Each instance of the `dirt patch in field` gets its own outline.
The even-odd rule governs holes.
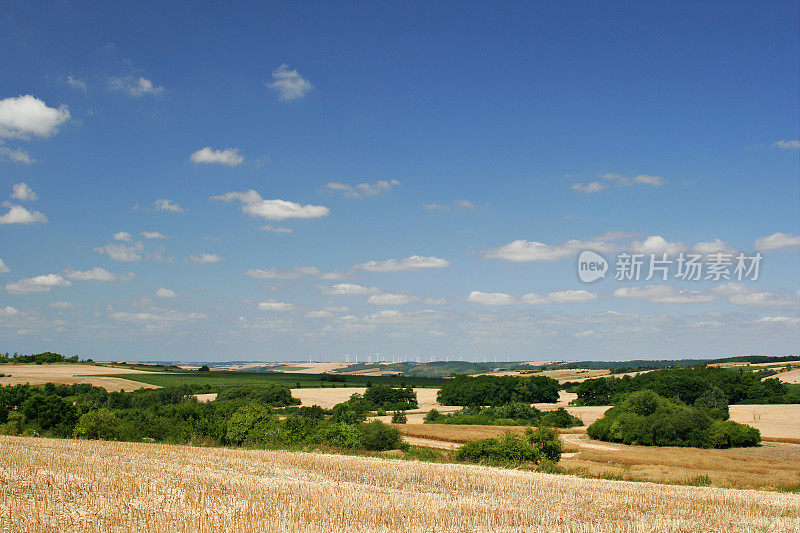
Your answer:
[[[109,391],[131,391],[143,388],[160,388],[156,386],[122,378],[108,377],[108,375],[129,374],[146,374],[146,371],[86,364],[68,364],[55,363],[42,365],[30,364],[0,364],[0,372],[7,377],[0,377],[0,385],[12,385],[23,384],[38,385],[46,383],[63,384],[75,384],[82,383],[105,388]]]

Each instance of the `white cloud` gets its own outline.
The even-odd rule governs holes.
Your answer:
[[[774,324],[778,324],[795,325],[800,324],[800,318],[793,317],[777,316],[766,316],[759,319],[758,322],[765,323]]]
[[[663,285],[649,285],[640,287],[624,287],[616,289],[614,292],[615,297],[622,298],[633,298],[644,299],[650,302],[672,304],[701,303],[711,302],[716,299],[715,295],[703,291],[681,290],[671,286]]]
[[[224,259],[216,253],[207,254],[209,253],[202,253],[188,258],[193,262],[198,263],[216,263],[221,261]]]
[[[265,225],[260,228],[260,230],[275,233],[283,233],[287,234],[289,233],[293,233],[294,230],[292,228],[284,227],[277,227],[270,225]]]
[[[774,142],[772,146],[781,149],[792,150],[796,150],[800,149],[800,140],[795,139],[793,140],[788,140],[785,139]]]
[[[335,295],[364,295],[379,294],[383,291],[374,287],[365,287],[357,284],[347,283],[342,283],[331,286],[326,286],[321,288],[322,294]]]
[[[571,186],[572,189],[580,192],[589,193],[595,193],[605,189],[606,187],[605,185],[595,181],[586,184],[582,184],[578,183]]]
[[[74,305],[70,302],[66,301],[56,301],[58,302],[53,302],[49,304],[49,307],[57,309],[66,309],[71,307]]]
[[[354,266],[354,268],[372,272],[395,272],[433,268],[441,268],[450,266],[451,262],[443,258],[433,257],[427,257],[416,255],[398,260],[371,261]]]
[[[126,232],[119,232],[113,235],[113,239],[119,241],[124,241],[128,242],[131,241],[132,237],[130,233]]]
[[[141,254],[144,248],[143,244],[140,241],[130,245],[121,243],[110,243],[102,247],[94,248],[99,253],[108,255],[111,260],[123,262],[134,262],[142,260]]]
[[[12,149],[4,146],[0,146],[0,161],[8,160],[17,163],[30,164],[36,161],[32,158],[29,153],[21,149]]]
[[[82,79],[75,77],[71,75],[67,75],[65,82],[71,87],[76,89],[80,89],[85,91],[87,88],[87,83]]]
[[[415,297],[410,295],[400,294],[382,293],[373,295],[368,298],[367,303],[374,305],[405,305],[418,299]]]
[[[46,274],[34,277],[22,279],[15,283],[9,283],[5,285],[7,292],[14,294],[26,294],[31,293],[46,292],[50,290],[54,287],[70,286],[71,282],[65,279],[61,276],[57,274]]]
[[[544,295],[540,295],[532,293],[525,294],[520,299],[505,293],[485,293],[478,291],[473,291],[467,296],[467,301],[483,305],[494,306],[519,304],[540,305],[567,303],[584,303],[592,301],[596,299],[597,295],[591,292],[584,290],[567,290],[561,291],[551,292]]]
[[[314,86],[296,70],[290,70],[286,64],[282,64],[272,72],[272,82],[267,84],[267,86],[277,91],[279,96],[279,100],[288,101],[303,98]]]
[[[309,311],[304,314],[304,317],[309,318],[329,318],[333,316],[331,312],[324,310],[312,310],[314,311]]]
[[[174,291],[166,288],[160,288],[155,291],[156,296],[160,298],[175,298],[177,295]]]
[[[38,199],[37,195],[25,182],[21,182],[13,185],[11,198],[22,201],[34,201]]]
[[[518,262],[541,261],[553,261],[575,256],[585,250],[591,250],[600,253],[608,253],[613,251],[617,248],[612,244],[597,240],[587,241],[571,240],[559,245],[550,245],[539,242],[523,240],[516,240],[506,245],[482,252],[486,258]]]
[[[0,217],[0,224],[27,224],[47,222],[47,217],[40,212],[33,210],[29,210],[21,206],[15,205],[10,205],[8,212]]]
[[[590,329],[575,333],[573,336],[577,338],[585,338],[590,337],[594,335],[594,330]]]
[[[304,275],[318,275],[319,271],[316,267],[295,267],[288,271],[282,271],[275,268],[265,269],[250,269],[245,272],[245,275],[257,279],[294,279]]]
[[[109,81],[109,86],[113,89],[123,91],[133,97],[140,97],[146,95],[157,95],[162,94],[165,90],[163,87],[157,86],[149,79],[142,77],[126,76],[128,77],[112,78]]]
[[[210,147],[204,147],[191,154],[190,158],[193,163],[200,164],[221,164],[231,166],[236,166],[240,164],[244,161],[244,157],[240,154],[238,149],[229,148],[222,150],[217,150]]]
[[[302,205],[289,201],[277,199],[264,200],[255,189],[244,192],[231,192],[211,197],[212,200],[230,201],[237,200],[242,203],[242,211],[246,214],[272,220],[281,220],[293,218],[317,218],[327,216],[330,211],[326,206]]]
[[[544,295],[539,295],[532,293],[526,294],[522,296],[521,301],[524,303],[537,305],[541,304],[564,303],[584,303],[592,301],[596,299],[597,295],[591,292],[584,290],[567,290],[563,291],[550,292]]]
[[[267,300],[258,303],[258,308],[261,310],[272,311],[276,311],[281,312],[293,310],[295,306],[290,303],[281,302],[274,300]]]
[[[394,187],[400,185],[399,181],[395,179],[389,180],[380,180],[373,183],[361,183],[356,185],[352,185],[336,182],[330,182],[325,185],[325,190],[334,193],[340,193],[345,196],[355,198],[367,196],[374,196],[389,191]]]
[[[466,200],[457,200],[449,204],[444,205],[435,203],[425,204],[422,205],[423,209],[427,210],[431,210],[450,211],[457,208],[466,209],[475,209],[475,205],[472,201]]]
[[[141,232],[141,234],[144,238],[149,239],[163,239],[167,238],[167,236],[159,232],[155,231],[145,231]]]
[[[155,210],[160,211],[181,212],[185,210],[176,203],[170,200],[166,199],[158,199],[153,203]]]
[[[21,314],[21,312],[17,309],[11,306],[7,306],[3,307],[0,307],[0,317],[9,317]]]
[[[643,241],[635,241],[631,243],[630,248],[632,252],[639,254],[660,254],[675,255],[688,248],[685,244],[677,242],[668,242],[662,237],[657,235],[648,237]],[[701,244],[709,244],[707,243],[698,243]]]
[[[206,318],[206,314],[196,313],[183,313],[172,310],[166,310],[164,311],[156,311],[132,313],[130,312],[116,312],[109,314],[112,318],[119,321],[132,322],[143,322],[147,323],[151,322],[164,323],[162,324],[181,322],[192,322]]]
[[[49,107],[41,100],[30,95],[0,99],[0,138],[28,138],[32,136],[47,137],[57,132],[59,126],[70,119],[70,113],[66,105],[62,105],[58,109]]]
[[[737,251],[734,247],[717,238],[713,241],[703,242],[699,242],[694,245],[692,251],[696,253],[707,257],[714,254],[725,254],[734,255]]]
[[[467,301],[483,305],[495,306],[504,305],[508,305],[516,303],[516,299],[511,295],[504,293],[485,293],[478,291],[471,291],[467,298]]]
[[[133,273],[121,274],[113,273],[98,267],[85,271],[67,271],[65,275],[68,279],[82,281],[98,281],[105,282],[120,281],[127,282],[132,280],[136,277]]]
[[[785,306],[794,306],[798,305],[798,299],[783,295],[774,294],[769,292],[754,291],[741,294],[734,294],[729,297],[730,302],[738,305],[750,307]]]
[[[4,263],[2,259],[0,259],[0,273],[6,273],[10,272],[10,268]]]
[[[758,251],[762,252],[766,252],[789,248],[792,249],[800,247],[800,236],[786,233],[775,233],[768,236],[762,237],[757,239],[754,244],[754,248]]]
[[[445,305],[448,303],[446,298],[445,297],[437,298],[429,297],[424,300],[424,303],[428,305]]]
[[[584,184],[582,183],[572,184],[571,189],[581,192],[588,193],[595,193],[608,188],[609,184],[614,184],[618,186],[628,186],[639,185],[660,186],[666,184],[667,180],[660,176],[645,174],[641,174],[629,177],[613,173],[607,173],[600,176],[604,181],[594,181]]]

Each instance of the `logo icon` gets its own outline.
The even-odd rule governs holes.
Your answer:
[[[601,278],[604,278],[608,268],[608,264],[605,258],[593,251],[588,250],[581,252],[578,261],[578,275],[581,281],[585,283],[591,283]]]

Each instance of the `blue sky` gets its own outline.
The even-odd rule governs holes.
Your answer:
[[[0,350],[26,352],[49,350],[109,360],[289,360],[308,357],[341,361],[344,354],[424,355],[542,360],[706,357],[727,355],[797,353],[800,348],[800,65],[798,3],[528,3],[330,3],[325,5],[233,3],[47,3],[10,1],[0,9],[0,181]],[[733,256],[762,256],[759,279],[614,280],[618,254],[658,255],[696,254],[706,268],[714,255]],[[579,281],[576,257],[587,248],[599,252],[610,264],[606,277],[590,284]]]

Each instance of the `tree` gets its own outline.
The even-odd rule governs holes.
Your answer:
[[[109,440],[117,438],[117,420],[114,414],[108,408],[101,408],[83,414],[76,425],[74,431],[74,436],[91,439],[102,439]]]

